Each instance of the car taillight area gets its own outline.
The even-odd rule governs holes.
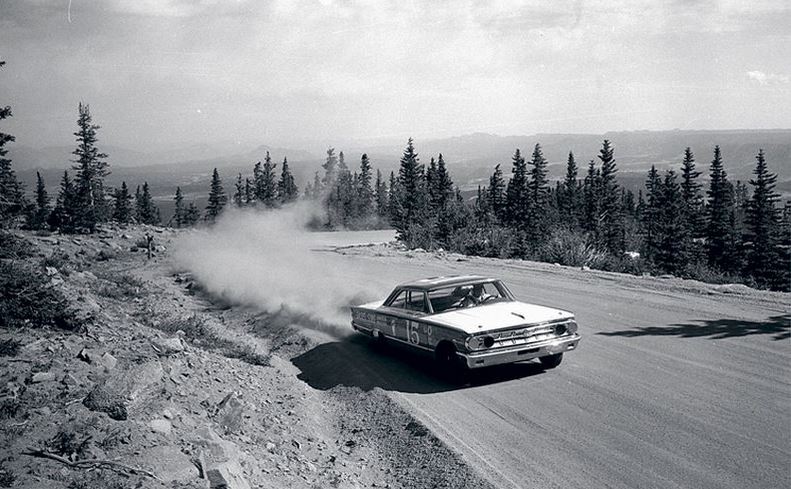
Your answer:
[[[569,320],[557,323],[519,327],[506,330],[468,336],[465,342],[468,350],[473,351],[477,351],[525,345],[575,334],[577,331],[577,323],[573,320]]]

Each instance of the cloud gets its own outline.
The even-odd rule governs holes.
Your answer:
[[[787,75],[771,73],[766,73],[755,69],[754,71],[748,71],[746,74],[749,79],[763,86],[787,84],[791,81],[791,78]]]

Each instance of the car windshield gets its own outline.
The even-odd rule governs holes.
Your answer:
[[[434,313],[438,313],[499,302],[505,302],[513,300],[503,284],[498,281],[490,281],[443,288],[433,290],[428,293],[428,298],[431,304]]]

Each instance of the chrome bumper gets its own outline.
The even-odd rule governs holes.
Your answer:
[[[573,350],[577,348],[580,338],[579,334],[557,339],[551,339],[527,345],[521,345],[510,347],[500,348],[493,351],[485,351],[470,353],[457,353],[464,361],[467,367],[471,369],[497,365],[531,360],[537,358]]]

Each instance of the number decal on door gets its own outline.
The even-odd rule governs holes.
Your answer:
[[[412,344],[418,345],[420,342],[419,330],[419,326],[420,326],[418,322],[408,321],[407,326],[407,331],[408,341]]]

